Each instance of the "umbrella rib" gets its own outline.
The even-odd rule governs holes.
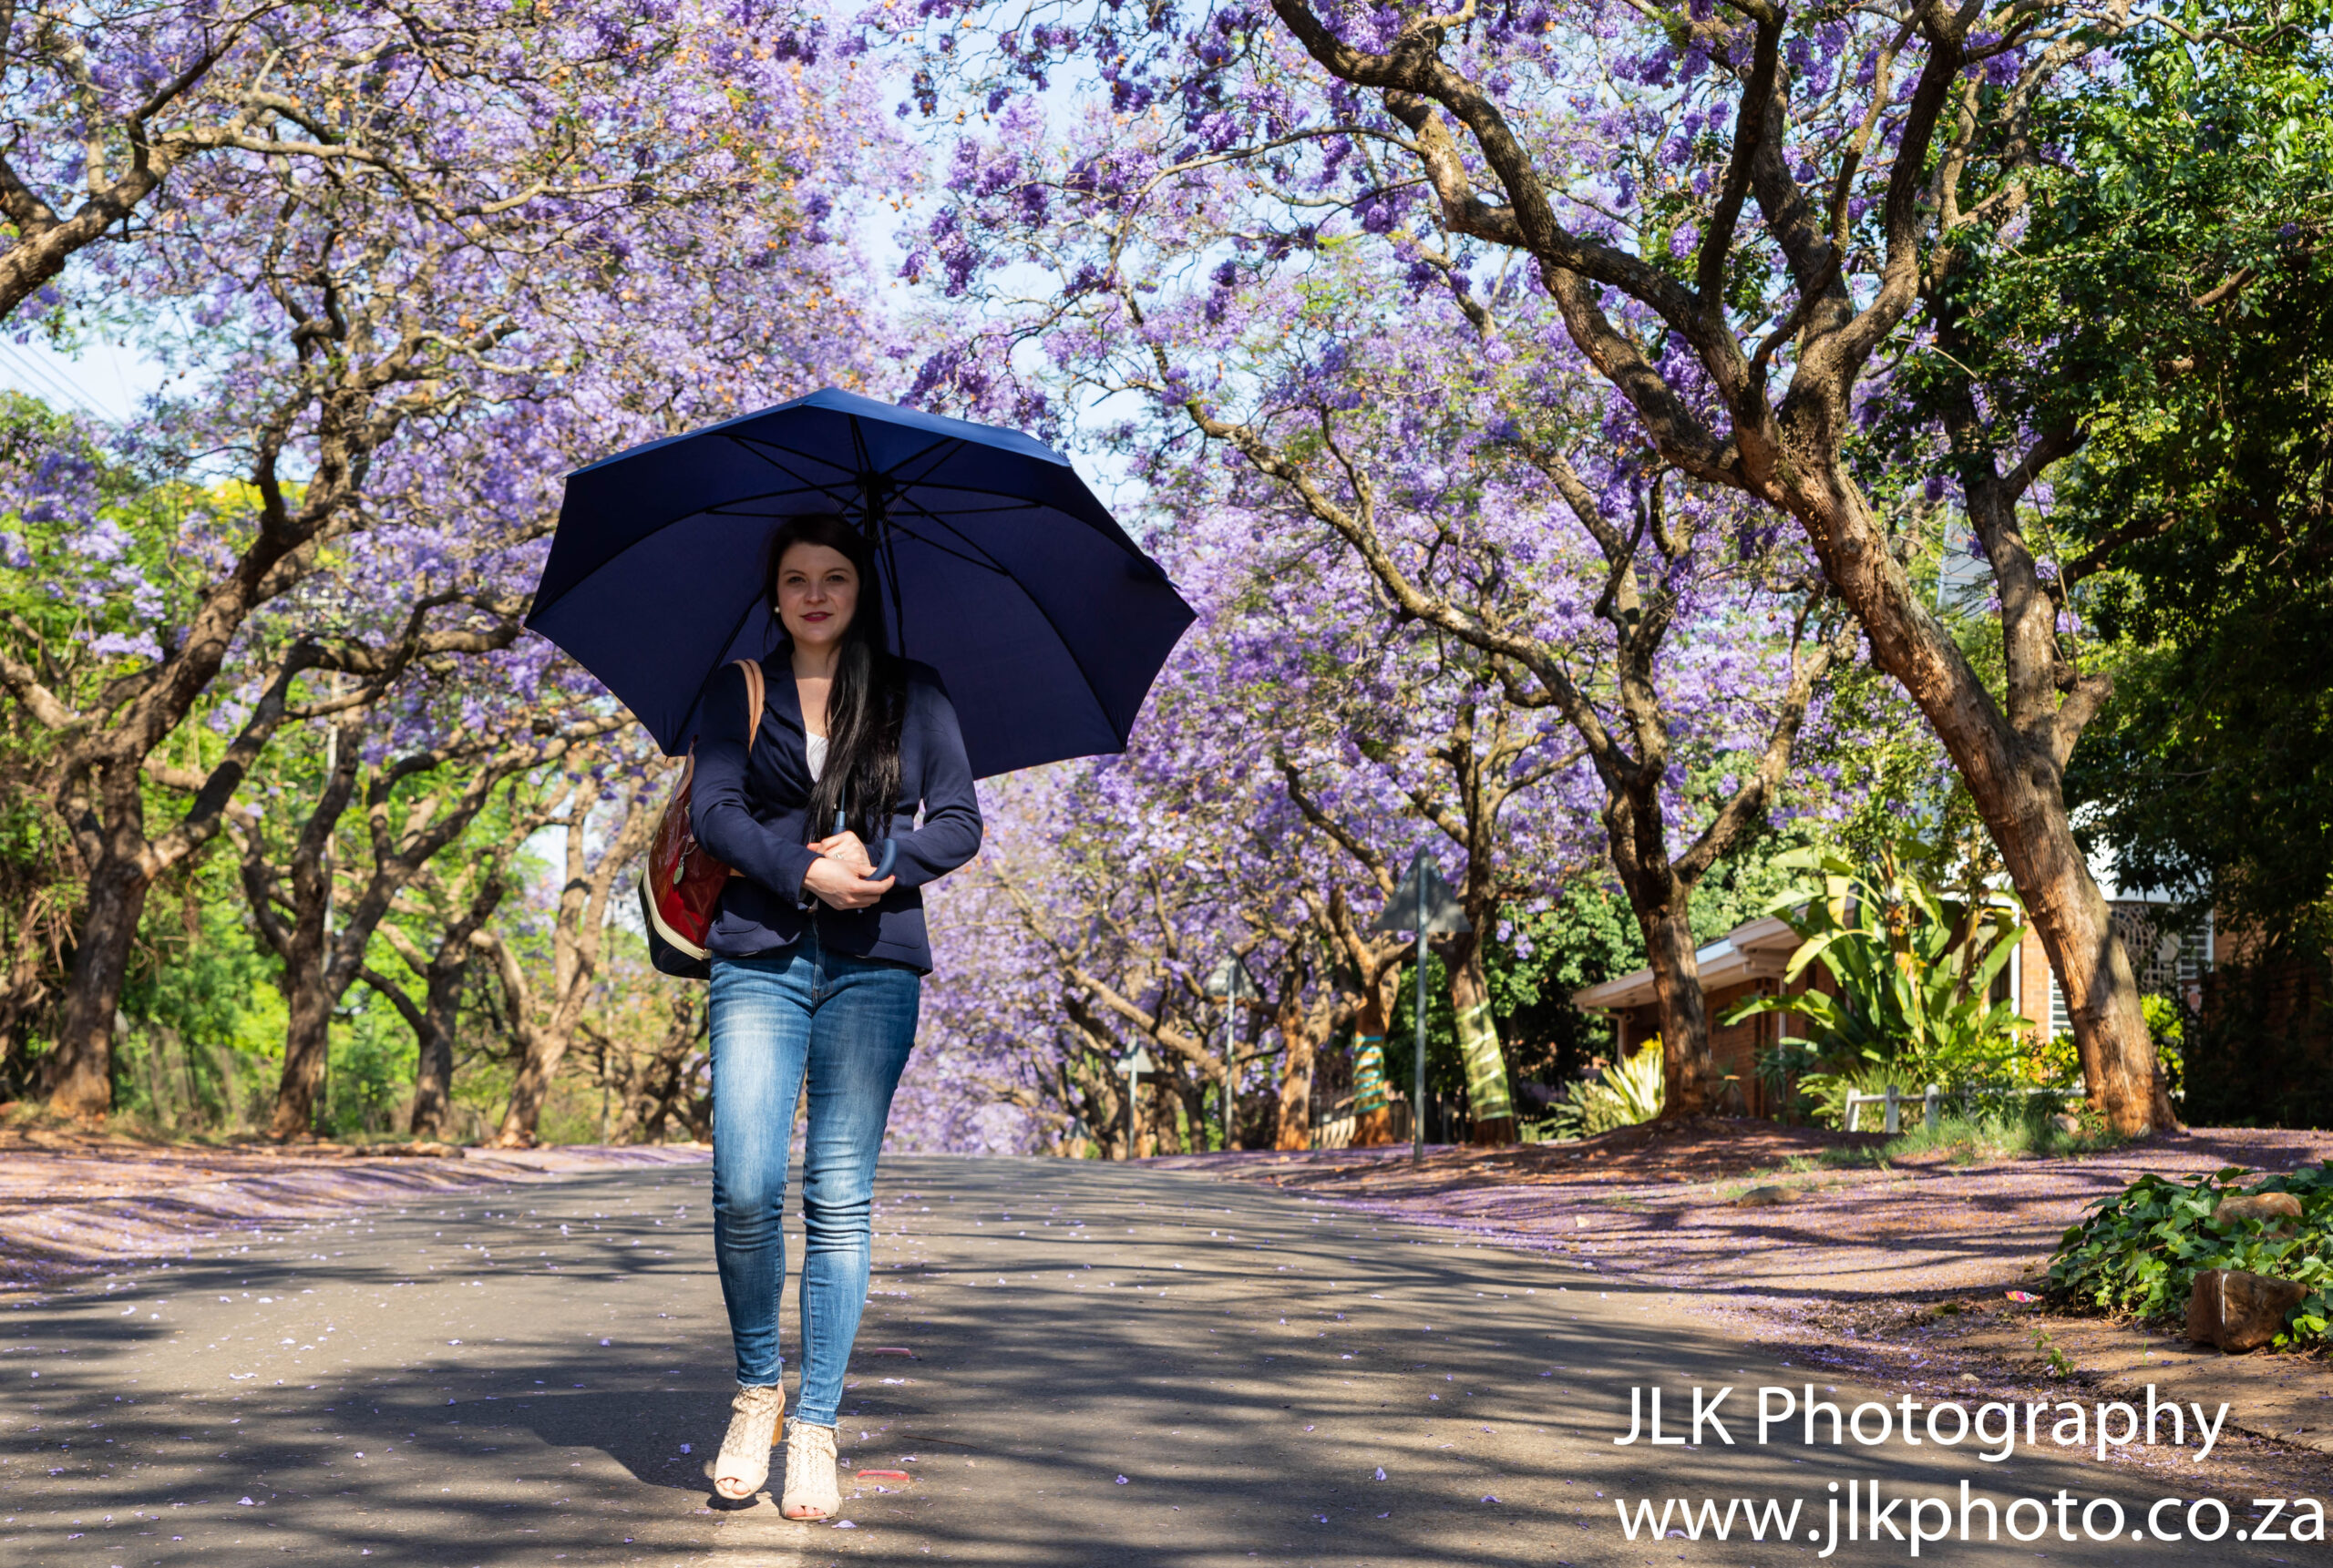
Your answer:
[[[1012,573],[992,559],[972,554],[909,528],[899,528],[895,521],[893,527],[903,536],[932,550],[1011,579]]]
[[[1008,577],[1012,575],[1010,569],[1003,567],[980,544],[945,518],[910,497],[905,497],[905,504],[919,515],[961,541],[964,550],[975,552],[979,562]],[[925,535],[910,535],[936,549],[950,550],[949,547]],[[1026,509],[1034,509],[1037,503],[1026,503]],[[999,512],[1014,508],[993,508]],[[961,559],[973,559],[970,555]]]
[[[727,652],[734,645],[736,638],[751,615],[760,597],[756,596],[748,600],[727,635],[717,646],[721,651]],[[697,712],[698,702],[693,700],[689,712]],[[693,751],[695,736],[692,735],[687,738]],[[699,699],[701,699],[704,682],[700,681]],[[704,680],[710,681],[712,672],[708,672]],[[716,664],[715,671],[723,666]]]
[[[882,473],[903,485],[930,484],[940,488],[1003,500],[1025,508],[1047,505],[1013,491],[949,480],[931,480],[927,473],[910,478],[901,478],[902,469],[923,457],[931,457],[933,465],[971,444],[961,437],[943,437],[928,446],[908,455]],[[839,467],[832,459],[762,438],[735,435],[727,438],[797,478],[770,454],[774,452]],[[872,472],[871,456],[866,451],[862,434],[853,415],[852,423],[854,450],[862,461],[862,471]],[[826,488],[817,481],[802,477],[802,483],[814,488]],[[998,510],[1014,509],[1010,506]]]
[[[961,436],[939,436],[928,445],[905,455],[886,470],[875,470],[858,415],[848,415],[858,473],[879,473],[897,480],[909,465],[928,457],[935,464],[971,444]],[[730,438],[758,452],[763,447],[818,462],[832,464],[832,459],[770,439],[739,435]],[[921,483],[920,477],[902,482]]]
[[[949,510],[952,515],[966,516],[988,516],[1037,510],[1041,504],[1024,500],[1013,505],[951,507]],[[911,496],[912,492],[902,492],[902,496]],[[921,502],[911,502],[916,506],[922,507]]]
[[[845,471],[845,466],[830,456],[817,452],[803,450],[776,441],[739,433],[725,433],[725,439],[766,462],[781,466],[780,457],[802,460]]]
[[[931,445],[904,456],[886,472],[887,476],[903,484],[924,482],[921,476],[911,479],[902,479],[902,472],[908,465],[929,456],[934,465],[970,445],[962,437],[940,438]]]
[[[995,498],[1011,504],[992,509],[1005,511],[1045,505],[1012,491],[929,477],[930,467],[971,445],[963,437],[947,436],[905,456],[883,473],[902,487],[927,483],[955,492]],[[848,487],[855,486],[856,480],[846,480],[844,493],[788,469],[771,454],[776,453],[836,466],[833,460],[761,437],[732,434],[727,438],[841,505],[848,505]],[[853,446],[862,472],[873,472],[858,415],[848,415]],[[912,478],[899,477],[906,466],[928,456],[931,460],[924,474]],[[1056,506],[1050,508],[1098,532],[1105,532],[1090,520]]]
[[[694,516],[750,517],[768,517],[772,514],[737,509],[766,501],[798,497],[807,494],[827,494],[816,484],[807,484],[795,489],[766,491],[713,503],[673,521],[681,521]]]
[[[983,559],[971,564],[985,564],[1021,590],[1024,599],[1047,623],[1092,696],[1115,739],[1123,746],[1129,738],[1120,729],[1083,661],[1072,651],[1074,646],[1049,609],[1008,569],[993,560],[975,543],[927,510],[923,515],[963,541],[966,548],[979,552]],[[960,553],[934,540],[913,535],[929,547],[952,555]]]
[[[736,517],[767,518],[770,514],[730,512],[725,508],[758,498],[776,498],[800,492],[772,491],[760,497],[751,497],[699,507],[667,518],[626,542],[622,548],[587,571],[548,603],[538,602],[529,607],[525,622],[529,626],[559,605],[583,583],[673,528],[704,517]]]
[[[797,471],[761,448],[761,445],[731,436],[732,442],[797,482],[799,488],[814,491],[838,504],[848,504],[847,487],[855,482],[847,477],[838,484],[820,480]],[[794,456],[806,456],[809,455],[794,453],[789,449],[780,449]],[[812,456],[811,461],[825,461]],[[786,492],[770,492],[776,495]]]
[[[871,464],[870,455],[868,450],[860,420],[856,414],[847,415],[854,453],[858,460],[856,466],[858,473],[864,474],[869,471]]]

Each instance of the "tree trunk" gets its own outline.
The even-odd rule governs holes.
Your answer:
[[[1642,936],[1653,980],[1663,1055],[1663,1118],[1707,1114],[1714,1109],[1719,1077],[1711,1053],[1706,996],[1701,984],[1690,915],[1692,883],[1681,876],[1668,852],[1665,820],[1659,794],[1662,772],[1642,767],[1607,794],[1604,822],[1613,863]],[[1701,836],[1701,850],[1709,859],[1727,845],[1715,842],[1714,825]]]
[[[417,1071],[409,1129],[416,1137],[441,1137],[450,1108],[450,1081],[454,1068],[454,1043],[463,967],[457,964],[441,974],[434,964],[427,982],[427,997],[416,1029]]]
[[[704,1018],[694,993],[684,993],[673,998],[672,1024],[644,1066],[627,1072],[623,1085],[624,1102],[609,1141],[615,1143],[649,1143],[658,1139],[687,1080],[687,1063],[700,1048]]]
[[[2180,1128],[2140,1003],[2137,980],[2113,927],[2110,908],[2074,840],[2059,790],[2008,790],[1991,805],[1971,787],[2058,979],[2073,1030],[2091,1108],[2102,1113],[2117,1132],[2133,1136]],[[1995,825],[1997,814],[2014,825],[2009,830]]]
[[[571,1043],[572,1030],[552,1027],[538,1027],[529,1031],[505,1115],[497,1132],[495,1143],[503,1147],[530,1146],[538,1140],[538,1122],[558,1070]]]
[[[2005,619],[2012,710],[2005,712],[1914,593],[1900,566],[1884,549],[1861,548],[1880,528],[1845,477],[1835,475],[1823,493],[1788,496],[1830,577],[1867,633],[1874,661],[1903,687],[1944,743],[2009,873],[2064,992],[2091,1101],[2118,1132],[2133,1136],[2178,1127],[2141,1009],[2135,978],[2070,826],[2063,796],[2063,767],[2088,714],[2105,695],[2101,678],[2058,671],[2051,660],[2054,614],[2046,604],[2024,604]],[[2060,701],[2061,680],[2073,688]]]
[[[1711,1113],[1721,1088],[1709,1048],[1709,1024],[1705,995],[1701,983],[1687,901],[1672,897],[1663,907],[1638,912],[1653,979],[1663,1052],[1664,1083],[1663,1119]]]
[[[102,1117],[110,1110],[113,1027],[133,944],[150,882],[135,857],[108,856],[89,875],[87,902],[73,956],[70,984],[57,1040],[44,1065],[49,1108],[59,1114],[80,1118]]]
[[[1490,992],[1482,958],[1481,922],[1474,932],[1452,938],[1440,952],[1449,978],[1449,994],[1456,1026],[1457,1042],[1465,1071],[1472,1127],[1471,1142],[1481,1146],[1515,1143],[1516,1132],[1509,1083],[1497,1031],[1490,1009]]]
[[[280,984],[288,1011],[283,1062],[270,1131],[272,1138],[288,1139],[311,1135],[328,1071],[331,1018],[340,992],[327,976],[325,926],[329,911],[330,869],[328,861],[310,856],[294,867],[293,919],[286,925],[272,916],[260,919],[262,929],[271,933],[284,970]],[[265,899],[268,886],[246,860],[247,892],[253,899]],[[259,835],[254,826],[250,841],[256,846]]]
[[[1357,1039],[1354,1050],[1354,1147],[1391,1146],[1396,1143],[1391,1105],[1403,1096],[1385,1078],[1383,1048],[1393,1012],[1392,990],[1398,979],[1398,969],[1389,968],[1372,983],[1365,983],[1356,1020]]]
[[[1318,1050],[1330,1030],[1331,1015],[1325,1008],[1308,1012],[1294,1004],[1283,1007],[1277,1020],[1284,1047],[1274,1148],[1285,1151],[1310,1150],[1312,1139],[1310,1106]]]
[[[284,1061],[269,1135],[278,1140],[312,1135],[319,1098],[324,1086],[328,1060],[330,1022],[334,999],[313,951],[303,954],[297,946],[286,958],[283,987],[289,1013]]]
[[[535,997],[507,943],[491,940],[521,1050],[521,1065],[493,1143],[501,1147],[529,1147],[538,1140],[538,1122],[557,1071],[578,1030],[594,979],[610,897],[620,876],[645,849],[657,819],[657,796],[645,780],[634,785],[595,864],[588,856],[585,839],[594,792],[584,791],[582,778],[570,774],[565,853],[567,871],[552,927],[553,975],[542,1020],[533,1021]]]

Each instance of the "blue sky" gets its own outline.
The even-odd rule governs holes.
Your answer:
[[[157,363],[120,344],[100,342],[85,343],[75,355],[63,354],[40,343],[15,343],[0,336],[0,386],[36,395],[54,407],[77,410],[118,423],[130,419],[144,398],[160,386],[164,373]]]

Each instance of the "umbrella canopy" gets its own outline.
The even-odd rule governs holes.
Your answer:
[[[880,583],[862,586],[889,600],[893,651],[937,668],[958,711],[972,770],[982,777],[1064,758],[1122,751],[1149,685],[1194,613],[1056,451],[1018,433],[910,410],[830,387],[701,431],[634,447],[568,476],[560,522],[527,624],[570,653],[632,710],[668,755],[684,751],[696,731],[695,705],[704,682],[726,661],[766,656],[784,637],[764,593],[767,541],[786,518],[815,511],[839,512],[875,539]]]

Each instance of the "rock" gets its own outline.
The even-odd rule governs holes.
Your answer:
[[[1780,1205],[1794,1202],[1798,1195],[1795,1190],[1782,1186],[1765,1185],[1751,1189],[1737,1200],[1737,1206],[1757,1207]]]
[[[2186,1319],[2186,1336],[2192,1342],[2216,1346],[2229,1353],[2243,1353],[2269,1343],[2284,1328],[2286,1316],[2308,1296],[2307,1286],[2244,1271],[2212,1269],[2200,1271],[2194,1277]]]
[[[2217,1205],[2212,1217],[2214,1224],[2231,1225],[2241,1221],[2258,1220],[2270,1222],[2269,1235],[2292,1235],[2302,1216],[2302,1206],[2297,1195],[2287,1193],[2267,1193],[2252,1195],[2225,1197]]]
[[[2060,1113],[2050,1117],[2050,1123],[2061,1133],[2071,1135],[2077,1133],[2081,1131],[2081,1123],[2078,1117],[2066,1113]]]

